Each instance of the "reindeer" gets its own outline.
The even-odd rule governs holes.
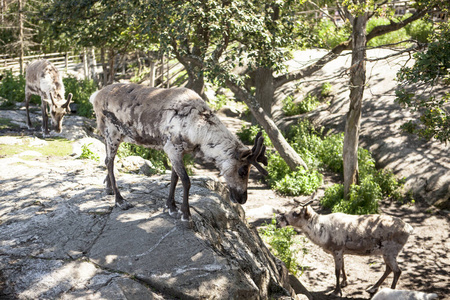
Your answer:
[[[295,209],[288,213],[279,215],[277,219],[278,225],[282,227],[290,225],[301,230],[313,242],[332,255],[334,259],[335,263],[336,286],[332,294],[337,295],[342,295],[341,288],[347,285],[347,277],[344,268],[344,254],[359,255],[382,255],[386,265],[386,270],[378,282],[367,290],[371,294],[376,293],[379,287],[390,273],[394,271],[394,277],[391,288],[395,289],[397,283],[401,273],[400,269],[397,262],[397,256],[404,246],[413,230],[411,226],[400,219],[396,217],[381,215],[351,215],[340,213],[334,213],[326,215],[317,214],[309,205],[312,200],[305,204],[301,204],[299,209]],[[343,280],[340,284],[340,276],[342,270]]]
[[[62,129],[62,122],[64,115],[70,112],[69,105],[73,96],[70,92],[66,101],[64,97],[65,91],[61,77],[56,67],[47,60],[37,60],[28,65],[26,71],[25,102],[27,117],[27,125],[30,130],[32,126],[29,114],[29,104],[32,94],[37,95],[41,97],[42,123],[42,129],[45,136],[49,134],[48,123],[48,110],[50,113],[55,131],[59,133]]]
[[[267,172],[259,163],[267,164],[267,159],[261,133],[257,135],[253,149],[247,149],[223,124],[199,96],[191,90],[184,88],[173,88],[169,89],[151,88],[135,84],[112,84],[93,94],[90,99],[95,111],[97,120],[97,127],[104,137],[106,146],[106,157],[105,162],[108,172],[106,179],[106,189],[109,194],[115,194],[115,205],[125,210],[133,206],[120,195],[114,175],[114,158],[121,142],[129,142],[151,148],[164,150],[172,164],[171,183],[166,205],[169,210],[169,214],[174,217],[181,215],[181,220],[188,222],[190,218],[190,211],[188,202],[190,185],[190,180],[183,164],[183,154],[190,153],[206,161],[214,163],[226,180],[229,189],[231,201],[243,204],[247,201],[247,184],[251,165],[255,166],[263,175],[267,176]],[[183,202],[179,212],[174,200],[175,187],[180,177],[184,189]]]

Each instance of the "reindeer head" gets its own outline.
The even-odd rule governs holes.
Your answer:
[[[50,92],[50,97],[51,101],[50,106],[50,112],[54,129],[57,133],[61,132],[62,128],[62,122],[64,115],[70,112],[70,108],[69,105],[71,101],[72,97],[72,93],[69,93],[67,100],[64,100],[63,95],[65,94],[59,95],[62,93],[57,93],[56,100],[55,100],[53,94],[52,96],[52,92]]]
[[[262,144],[264,140],[260,131],[255,138],[255,143],[252,149],[243,149],[237,152],[231,163],[226,167],[226,171],[223,174],[229,188],[231,200],[236,203],[243,204],[247,202],[247,186],[251,165],[255,166],[265,177],[269,174],[260,164],[261,163],[267,165],[268,160],[265,154],[266,147]]]
[[[302,228],[306,225],[313,214],[313,209],[309,206],[313,201],[312,199],[304,204],[300,203],[299,207],[293,210],[286,214],[281,214],[277,216],[277,224],[279,227],[283,227],[291,225],[298,228]],[[298,203],[296,199],[295,201]]]

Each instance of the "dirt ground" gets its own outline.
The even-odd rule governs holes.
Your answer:
[[[450,299],[450,232],[450,222],[448,213],[427,207],[423,207],[419,204],[400,204],[386,201],[380,204],[382,213],[399,217],[413,226],[414,230],[398,259],[401,268],[403,272],[396,289],[412,290],[438,294],[438,299]],[[305,238],[300,232],[297,239],[306,241],[304,246],[308,249],[308,253],[299,257],[298,262],[306,268],[299,279],[316,299],[330,299],[337,298],[327,295],[333,290],[335,283],[334,262],[330,254],[325,253],[322,249]],[[346,255],[345,260],[345,267],[347,272],[349,284],[343,290],[343,299],[369,299],[370,295],[365,290],[376,282],[382,275],[385,267],[382,257],[364,256],[354,256]],[[272,214],[278,211],[289,210],[296,206],[291,198],[278,195],[257,181],[250,183],[248,203],[244,205],[248,218],[249,223],[258,226],[265,222],[269,222]],[[313,207],[316,211],[320,212],[319,200],[323,192],[322,188],[316,195]],[[324,176],[325,185],[332,183],[337,178],[330,176]],[[391,274],[381,287],[390,287],[392,280]],[[308,197],[295,197],[301,201]]]

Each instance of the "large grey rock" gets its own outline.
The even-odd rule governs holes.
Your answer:
[[[25,299],[171,299],[175,297],[185,299],[261,299],[276,298],[282,295],[289,296],[291,290],[286,270],[270,253],[259,237],[256,231],[247,225],[242,207],[230,203],[226,198],[224,185],[208,177],[192,177],[191,199],[192,229],[187,228],[180,220],[171,218],[164,208],[165,200],[168,195],[170,175],[150,178],[132,174],[117,173],[118,185],[124,195],[135,207],[126,211],[113,207],[114,201],[113,196],[105,195],[103,183],[105,169],[97,164],[87,164],[82,159],[57,159],[49,161],[27,161],[14,157],[0,159],[0,164],[5,171],[0,174],[0,199],[0,289],[0,296]],[[182,188],[176,191],[176,201],[180,204],[182,197]]]

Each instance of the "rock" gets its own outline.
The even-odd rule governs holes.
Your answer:
[[[290,298],[291,290],[286,268],[270,253],[258,235],[255,228],[249,228],[242,207],[231,203],[226,197],[224,185],[211,178],[192,177],[190,199],[193,229],[187,229],[181,220],[170,217],[164,208],[170,185],[170,176],[148,177],[121,173],[117,174],[118,184],[123,196],[135,206],[125,211],[113,207],[115,197],[105,194],[103,183],[105,172],[100,166],[71,158],[45,162],[37,161],[32,165],[17,165],[13,159],[0,159],[0,164],[9,170],[0,174],[2,204],[0,210],[0,277],[4,282],[2,294],[21,299],[131,299],[165,299],[169,298],[196,299],[276,299],[282,296]],[[182,189],[176,189],[175,201],[180,205],[183,195]]]
[[[123,172],[127,172],[149,176],[153,175],[157,173],[156,169],[150,161],[143,158],[139,156],[129,156],[123,158],[118,161],[117,166],[119,170]]]

